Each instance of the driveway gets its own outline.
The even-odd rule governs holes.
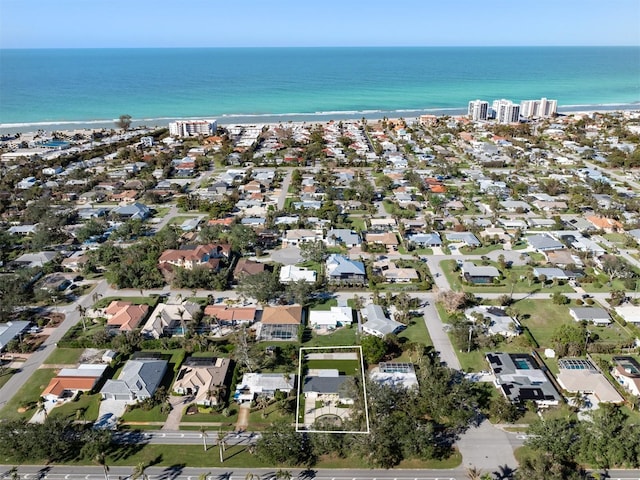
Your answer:
[[[172,408],[162,429],[163,430],[179,430],[181,420],[183,411],[187,404],[192,398],[188,396],[169,396],[169,402]]]
[[[487,472],[492,472],[496,471],[501,467],[506,467],[512,469],[516,469],[518,465],[513,453],[513,448],[509,439],[509,434],[494,426],[485,418],[478,427],[472,426],[462,435],[456,444],[463,458],[463,462],[462,466],[467,467],[473,466]]]
[[[303,261],[303,259],[300,253],[300,249],[297,247],[288,247],[282,249],[273,251],[270,257],[272,261],[286,265],[294,265]]]
[[[112,413],[115,417],[120,418],[125,412],[127,404],[132,403],[131,401],[123,400],[104,399],[100,403],[98,419],[107,413]]]

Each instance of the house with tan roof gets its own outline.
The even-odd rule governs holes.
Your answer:
[[[614,219],[609,218],[600,216],[589,216],[585,219],[597,228],[597,229],[601,229],[608,233],[620,232],[624,231],[623,225],[618,221]]]
[[[159,259],[159,266],[170,265],[191,270],[196,267],[206,267],[213,268],[214,262],[217,269],[218,262],[211,261],[222,258],[229,258],[231,251],[231,246],[227,244],[207,244],[205,245],[190,245],[184,246],[179,249],[173,249],[165,250],[161,255]]]
[[[268,306],[263,309],[258,336],[259,340],[276,340],[289,341],[297,339],[298,328],[302,325],[303,319],[303,313],[301,305],[290,305],[286,306]]]
[[[225,381],[230,367],[230,359],[226,358],[189,358],[184,362],[179,371],[173,386],[173,391],[180,395],[193,396],[195,404],[206,406],[212,406],[220,404],[224,397],[226,392],[226,385]]]
[[[107,325],[109,329],[118,330],[121,332],[131,331],[135,330],[146,316],[149,310],[149,305],[135,305],[130,302],[124,301],[112,301],[104,311],[104,315],[107,320]]]
[[[395,233],[391,232],[385,232],[383,233],[366,233],[365,239],[367,243],[372,243],[379,244],[396,248],[399,244],[399,241]]]

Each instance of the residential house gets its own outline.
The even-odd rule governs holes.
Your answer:
[[[189,396],[193,397],[194,403],[208,407],[218,405],[222,402],[225,395],[226,387],[226,380],[231,362],[229,358],[199,358],[191,357],[184,362],[179,371],[173,385],[173,390],[176,394]]]
[[[326,261],[326,272],[329,282],[356,284],[365,284],[366,274],[365,267],[362,261],[353,261],[342,255],[336,254],[330,254]]]
[[[562,358],[558,360],[559,372],[557,379],[560,386],[569,393],[581,393],[595,396],[599,402],[605,402],[619,404],[624,402],[624,399],[609,382],[605,376],[588,360],[582,359]]]
[[[532,235],[525,237],[531,247],[538,252],[543,253],[548,251],[557,250],[565,248],[563,244],[554,238],[548,235],[544,234],[539,234],[535,235]]]
[[[159,359],[133,359],[126,362],[117,380],[111,379],[107,380],[100,393],[103,399],[134,401],[144,400],[152,397],[161,383],[167,369],[168,361]]]
[[[478,306],[466,310],[465,313],[466,318],[477,325],[479,324],[484,326],[488,335],[501,335],[505,337],[514,337],[520,334],[521,330],[520,324],[518,320],[508,315],[502,308],[491,306]]]
[[[42,290],[52,293],[57,292],[61,292],[67,289],[72,283],[69,277],[68,279],[69,274],[53,273],[48,275],[43,278],[39,287],[41,291]]]
[[[569,313],[573,319],[578,322],[584,321],[596,324],[597,325],[607,325],[611,323],[611,318],[608,312],[604,308],[598,307],[569,307]]]
[[[490,266],[477,266],[471,262],[463,262],[461,268],[462,276],[467,282],[475,284],[491,284],[495,279],[500,277],[500,273],[496,267]]]
[[[553,267],[549,268],[537,267],[533,267],[533,273],[537,278],[541,278],[543,275],[546,280],[568,280],[569,278],[568,274],[562,269]]]
[[[520,354],[493,352],[485,356],[496,379],[496,384],[504,396],[513,403],[532,401],[536,403],[539,407],[559,405],[562,397],[542,369],[540,369],[533,357],[527,354]]]
[[[6,348],[7,344],[17,337],[21,336],[23,333],[29,326],[31,322],[27,321],[11,321],[4,323],[0,323],[0,353]]]
[[[422,248],[431,247],[438,247],[442,246],[442,241],[440,236],[436,231],[431,233],[422,233],[412,234],[407,236],[407,240],[417,246]]]
[[[81,271],[84,265],[88,259],[88,256],[83,252],[78,251],[73,253],[72,255],[62,260],[61,265],[62,267],[72,271],[73,272],[77,272]]]
[[[625,303],[624,305],[618,306],[614,308],[615,312],[628,323],[636,324],[636,326],[640,325],[640,307],[632,304]]]
[[[304,281],[308,283],[316,283],[317,273],[315,270],[302,267],[298,267],[294,265],[285,265],[281,267],[279,275],[279,279],[281,283],[286,284],[299,281]]]
[[[224,258],[229,258],[231,250],[231,246],[227,244],[207,244],[205,245],[186,245],[176,250],[174,249],[166,250],[159,256],[159,265],[161,268],[166,265],[170,265],[191,270],[196,267],[202,267],[215,269],[219,268],[219,259]]]
[[[396,389],[402,388],[407,390],[417,388],[419,384],[415,370],[414,365],[410,363],[398,362],[383,362],[372,369],[369,377],[373,382]]]
[[[238,403],[249,402],[253,401],[257,397],[261,397],[269,399],[274,398],[276,392],[280,391],[288,395],[294,389],[295,383],[295,375],[274,373],[270,374],[254,373],[245,373],[240,381],[236,386],[234,398]]]
[[[628,356],[614,356],[612,360],[615,366],[611,372],[612,376],[629,392],[634,395],[640,397],[640,364],[635,357]]]
[[[592,224],[596,229],[600,229],[608,233],[620,232],[624,231],[623,225],[617,220],[605,217],[599,216],[589,216],[585,219]]]
[[[372,243],[376,244],[383,245],[388,248],[390,247],[394,250],[397,250],[399,243],[397,236],[394,232],[385,232],[381,233],[366,233],[365,237],[366,243]]]
[[[238,280],[244,276],[252,276],[261,273],[265,271],[265,264],[263,263],[243,258],[241,258],[237,263],[233,273],[234,279]]]
[[[187,322],[193,321],[194,317],[200,310],[200,305],[189,301],[185,301],[177,304],[171,304],[159,303],[154,310],[143,327],[141,332],[144,337],[157,339],[163,336],[170,336],[174,335],[183,336],[186,332],[183,331],[183,324],[185,327]]]
[[[342,326],[351,325],[353,321],[353,311],[350,307],[344,306],[333,306],[328,310],[309,310],[309,324],[312,328],[320,330],[333,330]]]
[[[110,330],[123,332],[135,330],[146,316],[149,310],[149,305],[135,305],[127,301],[112,301],[103,312],[104,317],[107,318],[107,326]]]
[[[225,326],[249,325],[254,323],[257,311],[255,307],[234,307],[221,304],[217,304],[215,305],[209,305],[205,307],[204,312],[205,317],[209,317],[215,319],[218,324]]]
[[[321,230],[293,229],[285,232],[282,244],[283,244],[283,247],[292,246],[297,246],[302,243],[310,242],[319,241],[323,240],[323,233]]]
[[[325,242],[328,246],[337,246],[344,245],[348,248],[356,247],[356,246],[360,245],[361,241],[359,234],[348,229],[330,229],[327,233],[326,237]]]
[[[260,322],[261,324],[258,335],[258,339],[270,341],[275,340],[290,341],[297,340],[298,330],[302,322],[302,307],[299,305],[290,305],[288,306],[268,306],[264,308]]]
[[[35,253],[26,253],[18,257],[11,262],[11,264],[19,268],[39,268],[50,262],[55,259],[58,255],[58,253],[53,251],[43,251]]]
[[[311,371],[304,379],[303,393],[306,400],[312,402],[320,401],[325,402],[338,402],[344,404],[353,404],[353,400],[350,395],[347,386],[347,382],[350,377],[341,373],[336,369],[319,369]]]
[[[450,243],[462,243],[470,247],[478,247],[482,245],[482,244],[472,232],[451,232],[445,234],[446,240]]]
[[[72,399],[79,392],[91,391],[95,387],[102,377],[109,365],[89,364],[81,364],[76,368],[63,368],[58,373],[49,383],[42,393],[42,397],[49,401],[53,402],[65,399]]]
[[[369,304],[359,312],[366,321],[362,326],[362,330],[366,333],[382,338],[386,335],[397,333],[405,328],[405,325],[398,322],[387,317],[381,306],[373,304]]]
[[[145,205],[138,202],[128,205],[120,206],[116,208],[112,211],[115,215],[123,219],[134,220],[136,219],[143,220],[147,219],[151,213],[149,208]]]
[[[26,236],[33,235],[36,231],[38,224],[32,224],[30,225],[15,225],[9,228],[7,231],[9,234]]]

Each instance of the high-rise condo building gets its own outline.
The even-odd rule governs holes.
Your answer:
[[[494,111],[495,117],[498,123],[515,123],[519,121],[520,111],[520,106],[517,104],[515,104],[510,100],[503,99],[499,100],[494,100],[492,106],[492,110]]]
[[[486,101],[479,100],[469,101],[468,110],[468,115],[471,120],[476,121],[482,120],[486,120],[488,116],[489,103]]]
[[[520,113],[523,118],[545,118],[554,116],[557,112],[557,100],[549,100],[543,97],[539,100],[525,100],[520,103]]]
[[[217,122],[214,120],[183,120],[169,123],[169,132],[171,136],[186,137],[202,135],[208,136],[215,133],[217,129]]]

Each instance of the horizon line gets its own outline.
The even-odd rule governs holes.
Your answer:
[[[640,44],[630,44],[600,45],[596,44],[584,45],[570,44],[544,45],[533,44],[531,45],[304,45],[306,46],[272,45],[268,46],[262,45],[224,46],[91,46],[87,47],[65,46],[38,46],[16,47],[4,47],[0,46],[0,51],[7,50],[90,50],[127,49],[131,50],[140,49],[243,49],[297,49],[352,48],[372,49],[379,48],[640,48]]]

